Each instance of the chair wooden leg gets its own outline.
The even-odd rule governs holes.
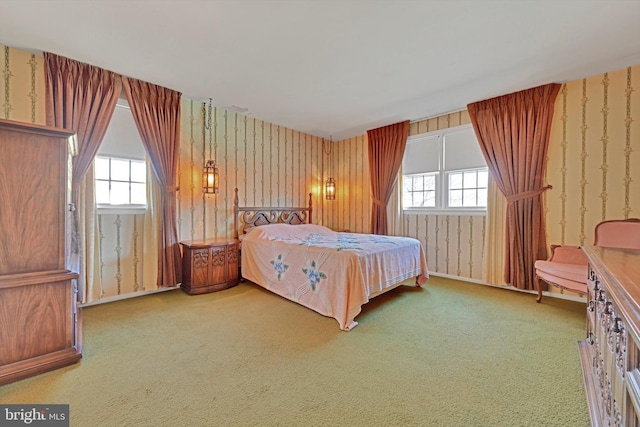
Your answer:
[[[536,288],[538,292],[538,296],[536,300],[537,303],[540,303],[542,299],[542,291],[540,281],[537,275],[535,275],[534,278],[534,283]]]

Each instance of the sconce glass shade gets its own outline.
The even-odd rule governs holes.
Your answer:
[[[214,160],[207,160],[204,166],[203,171],[202,177],[203,187],[203,192],[206,194],[217,194],[219,185],[219,172]]]
[[[326,185],[326,190],[325,192],[326,200],[335,200],[336,187],[335,180],[331,177],[330,176],[327,180]]]

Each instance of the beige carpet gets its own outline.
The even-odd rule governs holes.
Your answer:
[[[548,298],[538,305],[532,295],[432,277],[424,288],[401,287],[368,303],[356,320],[360,323],[352,332],[340,332],[337,322],[245,282],[230,290],[191,297],[178,290],[91,307],[84,310],[84,357],[79,364],[1,387],[0,403],[70,403],[71,426],[508,426],[589,426],[576,342],[585,335],[585,304]]]

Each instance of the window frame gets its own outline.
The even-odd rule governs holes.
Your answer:
[[[449,179],[450,175],[454,173],[459,173],[476,172],[476,176],[480,172],[488,172],[488,167],[482,168],[474,168],[444,171],[445,179],[444,190],[443,195],[445,199],[445,209],[460,210],[458,209],[473,211],[479,211],[486,212],[487,207],[477,206],[450,206],[449,201],[450,191],[451,191]],[[479,187],[476,180],[476,186],[472,189],[477,189],[486,188],[488,194],[488,180],[487,183],[487,187]],[[470,189],[464,187],[464,184],[460,190],[464,191],[466,189]]]
[[[439,155],[438,164],[438,171],[420,173],[402,174],[401,200],[404,199],[404,178],[409,176],[428,175],[434,174],[436,177],[436,207],[427,207],[423,206],[417,207],[401,206],[404,213],[419,214],[446,215],[485,216],[487,211],[487,207],[471,207],[467,206],[455,207],[449,205],[449,175],[452,173],[457,173],[469,171],[488,171],[488,166],[451,170],[446,170],[444,160],[446,155],[445,148],[445,140],[446,135],[456,133],[473,128],[471,124],[462,125],[430,132],[413,135],[408,138],[408,142],[412,140],[426,139],[434,136],[438,136],[438,151]],[[487,185],[487,194],[488,192],[488,183]]]
[[[403,187],[404,185],[404,178],[406,177],[427,176],[434,176],[435,182],[434,188],[435,196],[434,194],[435,203],[434,207],[427,206],[413,207],[407,208],[413,210],[426,209],[430,210],[437,209],[439,203],[438,198],[439,197],[438,190],[441,185],[440,182],[442,177],[440,176],[439,172],[428,172],[430,173],[405,174],[404,173],[402,177],[403,181]],[[423,190],[423,194],[427,191],[432,191],[430,190]],[[404,196],[404,189],[403,191],[403,198]]]
[[[142,214],[146,212],[149,204],[147,196],[148,177],[147,164],[145,159],[106,155],[102,154],[103,155],[96,155],[94,159],[108,159],[110,163],[114,160],[126,161],[129,162],[129,180],[127,181],[112,179],[111,176],[111,166],[109,173],[109,180],[98,178],[94,172],[94,188],[97,197],[97,188],[96,184],[98,181],[109,182],[109,188],[111,188],[111,183],[116,182],[129,183],[129,200],[131,200],[131,184],[145,184],[145,204],[112,204],[98,203],[96,198],[96,208],[99,214]],[[145,182],[133,181],[131,175],[131,162],[139,162],[144,164],[145,168]]]

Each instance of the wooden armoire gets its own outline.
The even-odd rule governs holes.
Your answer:
[[[67,220],[69,214],[70,180],[70,151],[75,140],[74,134],[54,128],[0,119],[0,385],[41,373],[77,362],[81,357],[81,320],[77,305],[77,275],[68,269],[69,244]]]

